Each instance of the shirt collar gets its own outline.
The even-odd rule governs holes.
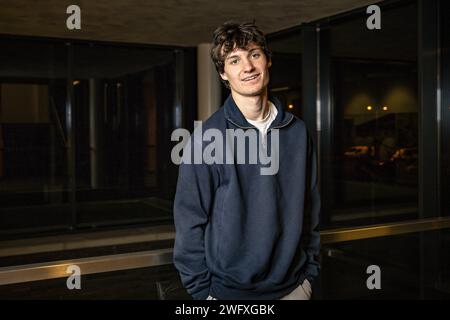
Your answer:
[[[224,110],[225,118],[232,123],[237,126],[243,129],[254,128],[245,118],[232,97],[232,94],[230,93],[224,104]],[[284,111],[281,102],[275,97],[269,95],[269,100],[274,104],[277,109],[277,115],[269,128],[282,127],[286,126],[294,117],[291,113]]]

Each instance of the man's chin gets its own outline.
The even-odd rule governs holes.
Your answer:
[[[253,90],[251,90],[238,92],[241,96],[250,97],[260,96],[266,92],[267,92],[264,87],[259,89]]]

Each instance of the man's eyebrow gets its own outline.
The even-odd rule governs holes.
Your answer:
[[[226,58],[226,60],[232,59],[235,58],[239,58],[239,55],[233,54],[235,55],[232,55]],[[263,50],[259,47],[255,47],[257,48],[253,48],[249,50],[248,51],[250,55],[253,51],[258,50]]]
[[[235,58],[239,58],[239,56],[237,55],[232,55],[228,57],[225,59],[227,60]]]

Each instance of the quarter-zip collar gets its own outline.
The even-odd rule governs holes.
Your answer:
[[[231,92],[224,104],[224,110],[225,118],[236,126],[245,129],[256,128],[248,122],[242,113],[232,97]],[[269,95],[269,99],[276,107],[278,112],[276,117],[268,129],[281,128],[287,126],[291,122],[294,117],[291,113],[284,111],[281,102],[275,97]]]

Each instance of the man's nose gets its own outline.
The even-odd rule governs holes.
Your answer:
[[[251,60],[249,59],[244,59],[244,71],[246,72],[250,72],[254,70],[254,66]]]

